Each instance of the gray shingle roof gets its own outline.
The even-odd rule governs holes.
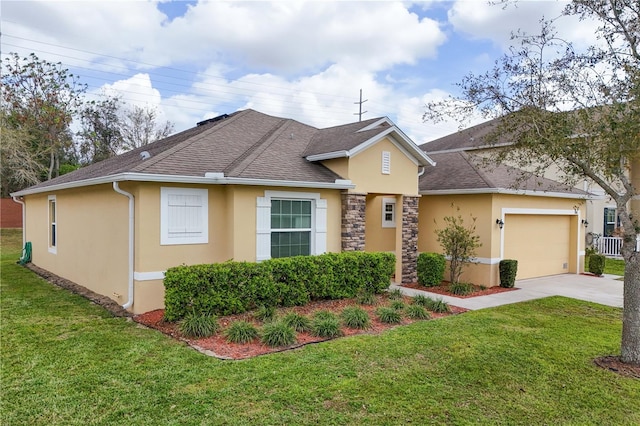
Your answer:
[[[494,119],[468,128],[421,145],[420,148],[429,154],[433,153],[469,150],[482,148],[488,146],[484,141],[485,136],[495,129],[500,119]],[[508,140],[498,141],[498,144],[508,143]]]
[[[362,132],[357,131],[379,119],[374,119],[326,129],[318,129],[293,120],[270,116],[250,109],[237,112],[217,121],[206,121],[195,127],[142,147],[28,188],[29,192],[57,185],[62,185],[128,173],[177,176],[204,177],[206,173],[224,173],[224,177],[232,177],[252,179],[329,183],[342,178],[321,164],[308,161],[304,158],[311,153],[325,153],[337,150],[348,150],[380,133],[390,126],[384,125]],[[140,154],[146,150],[151,156],[143,160]]]
[[[589,195],[585,192],[546,178],[524,173],[522,170],[504,165],[498,165],[484,166],[481,157],[463,151],[453,152],[428,154],[437,163],[435,167],[427,167],[419,182],[419,188],[421,192],[436,191],[457,191],[471,190],[479,192],[496,192],[496,190],[511,190],[545,192],[551,192],[570,195]]]

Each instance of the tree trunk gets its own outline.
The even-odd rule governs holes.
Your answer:
[[[621,360],[626,363],[640,364],[640,253],[634,252],[625,259],[624,292],[623,325],[621,347]]]

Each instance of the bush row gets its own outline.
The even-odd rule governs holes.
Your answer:
[[[262,306],[301,306],[312,300],[349,298],[362,293],[379,294],[387,289],[395,267],[395,256],[390,253],[344,252],[310,256],[301,256],[273,259],[258,263],[230,261],[222,263],[172,267],[165,272],[165,320],[177,321],[191,311],[215,315],[227,315],[241,313]]]
[[[443,279],[445,270],[446,262],[444,255],[436,253],[430,253],[426,252],[418,254],[417,265],[417,276],[419,284],[426,286],[436,286],[440,284]]]

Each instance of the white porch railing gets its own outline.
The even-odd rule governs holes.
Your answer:
[[[622,245],[622,238],[618,237],[600,237],[594,245],[595,245],[599,253],[608,256],[619,257],[622,255],[620,253]],[[636,244],[636,251],[640,251],[640,237],[638,237]]]

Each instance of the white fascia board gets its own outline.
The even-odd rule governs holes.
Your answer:
[[[391,126],[391,127],[395,127],[395,125],[388,117],[384,117],[380,119],[357,131],[359,132],[371,130],[376,128],[385,123]]]
[[[577,194],[553,192],[549,192],[525,190],[520,190],[500,188],[479,188],[477,189],[438,190],[433,190],[419,191],[420,195],[448,195],[483,194],[495,194],[518,195],[534,196],[556,198],[583,199],[598,199],[587,194]]]
[[[223,185],[227,184],[244,185],[267,186],[316,188],[323,189],[354,189],[355,185],[341,180],[331,183],[307,181],[296,181],[240,178],[226,177],[218,178],[191,176],[136,173],[121,173],[119,174],[65,183],[35,189],[31,190],[27,189],[12,194],[15,196],[20,196],[58,191],[68,189],[124,181],[149,182],[193,184],[219,184]]]
[[[346,150],[336,151],[332,152],[312,155],[305,157],[306,160],[312,162],[318,161],[322,161],[339,158],[350,158],[350,152]]]
[[[351,158],[370,147],[385,137],[394,133],[400,138],[390,137],[390,140],[408,157],[415,160],[414,163],[417,165],[430,165],[435,166],[435,162],[429,157],[410,139],[400,130],[396,127],[392,126],[380,133],[355,147],[349,151]]]
[[[428,154],[439,154],[461,152],[468,152],[481,150],[485,150],[497,148],[507,147],[513,145],[513,143],[507,143],[502,143],[491,145],[483,145],[475,147],[469,147],[446,149],[434,151],[428,151]],[[428,146],[429,142],[428,142],[420,146]]]

